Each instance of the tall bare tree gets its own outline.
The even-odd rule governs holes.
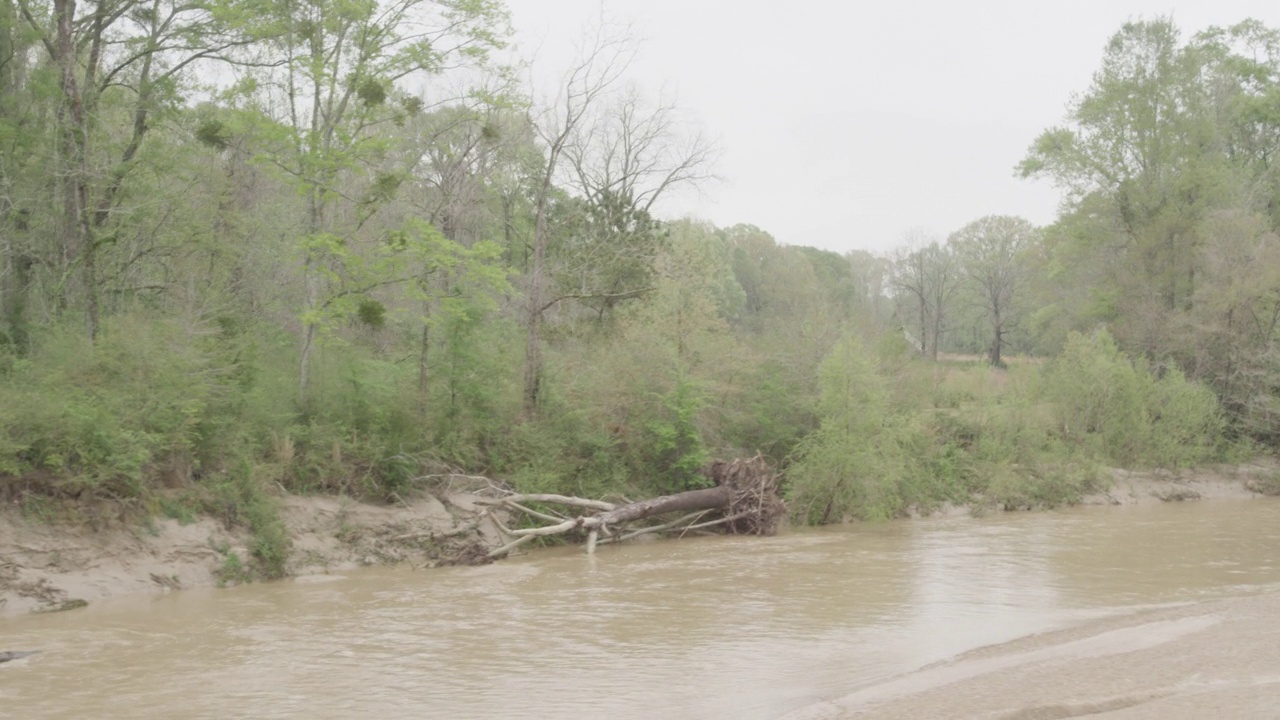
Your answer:
[[[634,87],[623,87],[621,82],[638,48],[628,28],[600,20],[587,34],[578,59],[564,76],[554,98],[533,121],[546,155],[535,193],[535,234],[526,313],[527,338],[523,402],[526,417],[536,412],[542,372],[541,328],[546,310],[569,298],[608,304],[646,292],[643,282],[632,288],[625,281],[597,272],[612,263],[653,260],[653,207],[673,187],[709,178],[714,152],[712,144],[700,135],[684,135],[676,105],[665,100],[650,106]],[[586,205],[588,222],[574,261],[578,285],[557,293],[552,287],[548,255],[551,240],[548,213],[557,181]]]
[[[536,412],[542,375],[541,328],[543,314],[546,309],[547,281],[546,257],[549,238],[547,217],[555,182],[566,149],[581,126],[610,89],[620,81],[636,53],[636,44],[626,30],[601,21],[589,34],[579,50],[578,58],[564,75],[553,99],[538,111],[532,124],[539,139],[545,146],[545,158],[534,193],[535,228],[525,316],[527,336],[524,369],[523,412],[527,418]]]
[[[922,356],[937,361],[940,342],[947,329],[947,315],[959,287],[959,274],[954,255],[950,248],[932,239],[922,231],[917,229],[909,232],[906,245],[896,252],[892,263],[890,284],[894,289],[900,316],[912,315],[919,334],[914,343]]]

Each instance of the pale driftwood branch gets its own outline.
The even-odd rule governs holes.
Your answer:
[[[623,542],[645,535],[670,531],[707,514],[711,510],[702,510],[687,514],[669,522],[658,525],[638,529],[619,536],[604,538],[600,540],[600,544]]]
[[[494,499],[482,499],[478,501],[489,504],[506,503],[526,503],[533,502],[550,503],[601,511],[610,511],[616,508],[615,504],[602,501],[555,494],[517,494]]]
[[[488,553],[487,557],[492,558],[496,558],[511,551],[521,545],[533,539],[535,536],[531,535],[528,535],[518,538]]]
[[[598,527],[599,523],[598,518],[578,518],[565,521],[556,525],[547,526],[536,528],[528,528],[512,530],[511,535],[515,537],[536,537],[560,534],[582,527]]]
[[[495,524],[495,525],[504,536],[510,537],[513,531],[494,514],[486,511],[485,515],[491,518]]]
[[[567,517],[554,515],[537,511],[515,502],[509,501],[502,503],[511,508],[519,510],[527,514],[549,522],[558,523],[568,519]]]

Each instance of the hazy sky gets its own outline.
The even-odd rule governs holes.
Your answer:
[[[605,8],[608,16],[633,21],[645,43],[629,77],[654,92],[665,85],[721,146],[720,183],[670,199],[660,215],[693,214],[722,226],[749,222],[770,231],[780,242],[833,249],[885,251],[900,243],[906,231],[917,226],[942,236],[985,214],[1016,214],[1042,225],[1053,220],[1059,195],[1049,183],[1016,180],[1012,170],[1039,131],[1062,121],[1070,96],[1087,89],[1108,38],[1127,20],[1172,15],[1186,36],[1210,25],[1229,25],[1250,16],[1280,27],[1280,3],[1233,0],[1059,0],[880,1],[843,0],[605,0],[508,0],[522,53],[536,56],[534,78],[557,79],[572,57],[571,48],[585,22]]]

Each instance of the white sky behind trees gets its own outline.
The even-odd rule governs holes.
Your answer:
[[[910,228],[923,228],[941,237],[986,214],[1014,214],[1043,225],[1053,220],[1060,195],[1049,183],[1018,180],[1012,170],[1040,131],[1063,121],[1071,95],[1087,90],[1108,38],[1126,21],[1171,15],[1186,37],[1211,25],[1229,25],[1250,17],[1280,27],[1280,3],[1234,0],[1072,0],[1049,2],[1038,0],[792,0],[508,0],[522,57],[533,57],[534,79],[552,85],[572,58],[584,25],[603,10],[608,18],[632,22],[644,44],[628,76],[653,96],[665,87],[707,134],[718,139],[722,154],[715,169],[724,181],[666,198],[660,216],[694,215],[722,226],[744,223],[757,225],[785,244],[814,246],[842,252],[858,248],[882,253],[900,244]]]

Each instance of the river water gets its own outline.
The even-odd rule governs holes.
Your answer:
[[[603,547],[593,559],[572,548],[542,552],[484,567],[440,569],[378,568],[294,581],[108,601],[74,612],[0,619],[0,650],[44,649],[42,655],[0,667],[0,716],[43,718],[127,717],[252,718],[476,718],[569,716],[595,718],[774,718],[808,704],[864,688],[968,650],[1126,610],[1252,592],[1280,584],[1280,503],[1256,499],[931,519],[792,532],[773,538],[714,537]]]

